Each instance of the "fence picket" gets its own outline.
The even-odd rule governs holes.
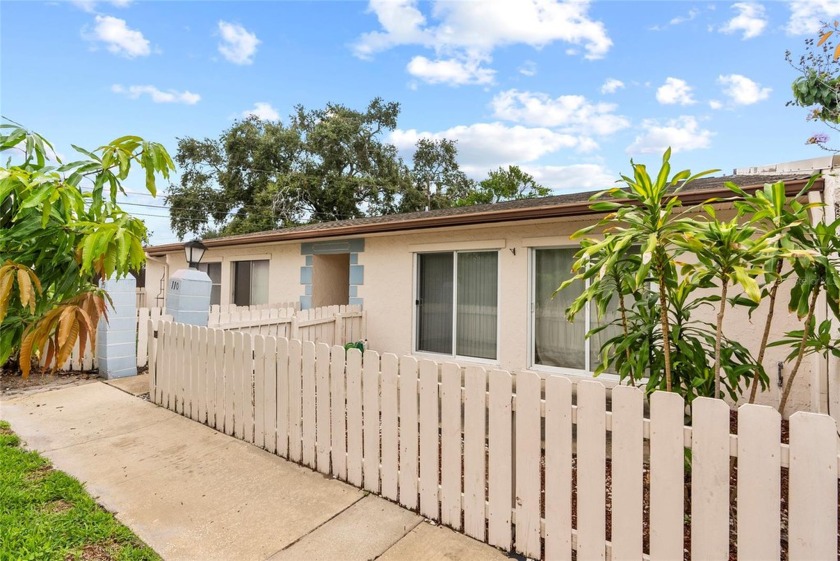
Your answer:
[[[349,349],[346,356],[348,425],[347,429],[348,455],[348,481],[355,486],[362,486],[362,459],[363,455],[362,444],[363,427],[362,422],[362,353],[357,349]]]
[[[238,381],[236,387],[235,433],[238,438],[250,441],[253,437],[253,412],[252,389],[253,361],[252,354],[251,333],[241,333],[240,350],[237,356],[238,370]]]
[[[199,339],[200,327],[194,325],[189,327],[189,338],[188,342],[189,356],[187,357],[189,365],[190,387],[188,394],[188,399],[189,415],[192,420],[199,420],[198,398],[201,389],[199,381],[201,374],[199,344]]]
[[[570,380],[556,376],[547,376],[545,385],[545,473],[551,475],[545,478],[545,558],[560,561],[571,561],[572,553],[572,514],[571,510],[572,476],[572,388]],[[498,460],[504,465],[510,465],[506,457]],[[510,511],[509,491],[506,503]],[[508,525],[507,534],[509,540],[510,531]],[[615,527],[612,535],[615,537]],[[493,388],[491,379],[491,393]]]
[[[540,475],[539,471],[541,451],[540,431],[541,427],[541,378],[537,373],[521,372],[516,376],[515,415],[516,461],[515,472],[516,513],[515,524],[515,548],[518,552],[533,558],[539,557],[541,552],[540,543]]]
[[[780,487],[779,446],[781,434],[779,413],[771,407],[754,405],[742,405],[738,411],[738,460],[737,499],[738,561],[757,561],[780,558]]]
[[[492,413],[489,419],[489,483],[488,543],[506,550],[510,550],[512,541],[511,529],[512,495],[512,416],[511,406],[512,400],[512,377],[507,371],[496,370],[489,373],[489,409]]]
[[[604,386],[600,382],[583,380],[577,384],[577,466],[577,485],[578,489],[577,502],[577,551],[579,559],[605,559],[605,478],[606,456],[605,406],[606,394]]]
[[[723,400],[701,397],[693,401],[691,472],[692,484],[691,516],[692,536],[702,536],[702,539],[692,540],[692,559],[696,561],[711,559],[725,559],[729,552],[729,428],[730,408]]]
[[[225,338],[224,369],[224,391],[225,399],[224,432],[229,435],[233,435],[235,387],[235,357],[237,348],[235,344],[237,333],[232,331],[225,331]]]
[[[301,362],[302,358],[302,343],[298,340],[289,340],[288,390],[289,410],[288,414],[289,422],[289,458],[293,461],[298,462],[302,460],[302,368]]]
[[[276,357],[277,343],[277,337],[266,337],[264,341],[264,355],[263,366],[264,388],[262,412],[263,410],[263,446],[270,453],[276,453],[277,431],[276,425],[277,413],[277,374],[276,367],[277,361]]]
[[[363,476],[364,488],[373,492],[379,492],[380,484],[379,464],[380,460],[380,433],[379,398],[380,358],[377,352],[366,350],[363,356],[363,407],[364,447]]]
[[[381,400],[382,448],[381,452],[382,468],[382,479],[381,483],[382,493],[386,498],[396,501],[398,497],[398,472],[399,468],[398,459],[399,453],[398,424],[398,358],[394,354],[386,353],[381,356]]]
[[[208,342],[208,328],[202,325],[198,330],[198,348],[196,358],[198,361],[198,368],[197,377],[198,393],[196,398],[197,416],[197,420],[202,423],[206,423],[207,413],[207,396],[208,378],[207,374],[208,366],[208,353],[209,349]]]
[[[152,402],[159,403],[157,395],[157,363],[156,342],[157,340],[153,332],[152,323],[149,319],[147,322],[147,331],[151,334],[147,339],[147,349],[149,381],[149,395]]]
[[[315,343],[307,341],[302,344],[303,366],[302,374],[303,380],[303,463],[308,466],[314,468],[316,464],[316,398],[315,393],[316,389],[315,368]]]
[[[254,357],[254,434],[253,443],[261,448],[265,448],[265,402],[266,384],[265,361],[265,347],[266,339],[261,335],[253,335]]]
[[[347,412],[346,404],[345,367],[345,350],[341,345],[332,346],[330,369],[332,391],[331,392],[332,428],[331,435],[332,445],[331,450],[333,473],[341,479],[347,480],[346,438],[347,433],[346,426],[346,416]]]
[[[404,356],[400,358],[399,393],[399,412],[400,426],[399,439],[400,443],[399,502],[408,509],[416,509],[418,502],[418,402],[417,392],[418,384],[417,361],[414,357]]]
[[[486,372],[482,367],[467,367],[465,373],[464,437],[464,530],[466,534],[482,541],[485,541],[486,450],[486,393],[487,389]]]
[[[176,410],[179,414],[188,414],[186,402],[188,394],[190,381],[189,372],[189,367],[190,351],[188,345],[189,325],[181,324],[177,324],[177,345],[179,350],[178,371],[178,381],[176,389],[177,393]]]
[[[331,437],[330,414],[330,346],[320,342],[316,347],[316,462],[318,471],[324,474],[330,474],[330,453]]]
[[[461,494],[462,450],[461,415],[461,368],[455,363],[444,363],[441,367],[441,377],[442,381],[441,394],[441,452],[442,456],[441,481],[441,522],[457,530],[461,530]]]
[[[425,516],[432,519],[439,519],[439,498],[438,494],[439,476],[439,420],[438,365],[432,360],[420,360],[419,368],[420,417],[419,421],[420,439],[420,512]]]
[[[213,363],[214,380],[215,388],[213,415],[213,426],[216,430],[223,431],[224,421],[225,395],[224,391],[225,387],[224,383],[225,373],[225,333],[220,330],[213,330],[214,348],[215,359]]]
[[[284,458],[289,458],[289,450],[290,420],[289,416],[290,398],[289,365],[289,340],[281,337],[277,340],[276,359],[276,373],[277,381],[276,388],[277,396],[276,403],[277,411],[276,416],[277,436],[276,453]]]
[[[625,386],[617,386],[611,391],[612,403],[611,466],[612,490],[612,561],[637,560],[642,558],[643,542],[642,538],[643,526],[642,508],[643,500],[643,436],[644,394],[638,389]]]
[[[667,392],[656,392],[651,397],[650,434],[650,551],[651,561],[679,559],[683,557],[684,497],[684,463],[683,432],[684,402],[678,394]]]
[[[837,518],[838,514],[837,483],[837,425],[831,417],[805,412],[796,412],[790,418],[789,514],[789,560],[802,561],[816,559],[835,559],[837,555]]]

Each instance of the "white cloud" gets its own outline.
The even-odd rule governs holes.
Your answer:
[[[600,189],[614,186],[616,176],[602,165],[596,164],[575,164],[564,166],[547,165],[541,166],[531,165],[521,166],[522,170],[532,175],[537,182],[552,189],[557,193]]]
[[[90,13],[96,13],[96,5],[102,2],[97,2],[97,0],[71,0],[71,3],[83,11]],[[120,8],[128,7],[132,2],[132,0],[110,0],[108,3],[113,6]]]
[[[713,132],[701,128],[695,117],[689,116],[681,116],[676,119],[672,119],[663,123],[654,119],[647,119],[642,122],[644,133],[636,137],[634,141],[627,149],[627,153],[632,154],[643,153],[663,153],[669,146],[674,153],[699,149],[709,148]]]
[[[671,19],[667,24],[661,25],[655,25],[650,27],[650,30],[655,31],[661,31],[671,26],[676,26],[693,20],[700,14],[700,10],[692,7],[686,15],[682,16],[677,16]]]
[[[171,90],[163,91],[152,85],[134,85],[125,87],[120,84],[114,84],[111,88],[112,92],[124,95],[130,99],[137,99],[144,95],[148,95],[154,103],[177,103],[189,105],[194,105],[199,102],[201,98],[199,94],[188,91],[179,92],[175,90]]]
[[[794,35],[812,35],[820,31],[822,21],[829,21],[840,17],[840,1],[836,0],[792,0],[789,5],[791,12],[790,18],[786,27],[788,33]]]
[[[534,77],[537,73],[537,64],[533,61],[528,60],[523,63],[518,69],[519,73],[523,75],[529,77]]]
[[[139,30],[129,28],[125,20],[109,16],[96,15],[95,20],[95,26],[91,33],[86,34],[87,39],[104,43],[109,52],[129,58],[133,58],[141,56],[147,56],[151,53],[150,43]]]
[[[597,148],[597,144],[588,137],[562,133],[541,127],[531,128],[518,125],[510,126],[498,122],[456,126],[440,132],[422,132],[415,129],[404,130],[398,129],[392,132],[389,139],[406,157],[410,156],[418,139],[423,138],[439,139],[444,138],[457,141],[458,161],[464,166],[491,166],[534,161],[547,154],[566,149],[574,149],[585,152]]]
[[[583,96],[577,95],[566,95],[553,98],[544,93],[521,91],[513,89],[498,93],[491,102],[495,118],[542,127],[563,128],[562,132],[577,133],[587,135],[609,135],[628,127],[630,123],[628,119],[614,113],[616,105],[606,103],[592,103]]]
[[[688,86],[687,82],[679,78],[668,77],[663,85],[658,88],[656,94],[656,98],[659,103],[669,105],[675,104],[682,105],[688,105],[696,103],[692,95],[692,87]]]
[[[589,0],[562,2],[558,0],[495,0],[491,2],[451,2],[436,0],[430,7],[431,23],[418,6],[418,0],[369,0],[369,11],[377,16],[381,29],[363,34],[352,48],[359,58],[370,58],[375,54],[400,45],[414,45],[434,50],[439,62],[446,59],[480,58],[488,62],[494,49],[505,45],[524,44],[538,49],[559,40],[582,47],[587,59],[601,59],[613,45],[603,23],[589,18]],[[474,79],[471,83],[485,83]]]
[[[710,108],[714,110],[718,110],[722,108],[723,107],[723,103],[718,100],[710,100],[708,103]]]
[[[253,58],[256,53],[257,47],[261,42],[254,33],[249,32],[241,25],[228,22],[222,20],[218,22],[218,27],[222,41],[218,44],[218,49],[225,59],[235,64],[242,65],[248,65],[253,63]]]
[[[246,118],[250,116],[256,117],[262,120],[272,121],[276,121],[280,120],[280,114],[269,102],[256,102],[253,108],[243,111],[241,116]]]
[[[481,66],[484,60],[480,57],[455,58],[431,60],[423,56],[415,56],[407,65],[408,73],[428,83],[435,84],[442,83],[454,86],[473,84],[492,84],[494,79],[495,71]]]
[[[757,37],[764,31],[768,23],[768,19],[763,5],[755,3],[739,2],[732,5],[732,8],[739,13],[720,28],[721,32],[730,34],[734,33],[743,32],[742,39],[746,40]]]
[[[610,94],[614,93],[619,89],[625,88],[625,84],[620,80],[612,78],[608,78],[601,87],[600,90],[602,94]]]
[[[768,98],[772,90],[770,87],[762,87],[756,82],[742,75],[734,74],[729,75],[722,75],[718,77],[718,83],[723,86],[723,93],[731,100],[734,105],[751,105]]]

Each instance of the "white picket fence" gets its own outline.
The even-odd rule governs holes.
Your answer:
[[[233,310],[216,314],[211,313],[210,328],[241,331],[256,335],[282,337],[332,345],[342,345],[349,342],[356,342],[365,340],[365,315],[359,305],[323,307],[298,311],[294,308],[268,308],[249,310]]]
[[[242,317],[251,317],[247,314],[267,310],[285,310],[292,309],[296,311],[300,309],[300,302],[280,302],[280,303],[246,306],[238,306],[233,304],[225,305],[213,305],[210,307],[209,326],[218,325],[225,322],[230,315],[235,313]]]
[[[779,413],[765,406],[745,405],[739,409],[738,436],[729,434],[729,407],[720,400],[701,398],[693,403],[693,427],[683,426],[684,402],[677,394],[661,392],[651,396],[649,418],[644,417],[644,394],[633,387],[614,388],[608,410],[605,387],[597,381],[570,382],[569,378],[492,370],[424,360],[300,341],[163,322],[156,345],[150,338],[151,395],[156,403],[281,456],[383,496],[481,541],[537,559],[583,559],[672,560],[690,558],[684,551],[684,524],[691,525],[691,560],[728,559],[730,544],[730,460],[737,461],[737,559],[837,559],[838,448],[835,423],[830,416],[799,412],[790,417],[790,445],[781,443]],[[684,513],[684,449],[691,449],[691,513]],[[781,506],[781,478],[788,480],[785,512]],[[607,488],[611,505],[611,537],[607,533]],[[649,529],[649,546],[643,541],[645,523]],[[645,490],[649,493],[649,511],[643,507]]]

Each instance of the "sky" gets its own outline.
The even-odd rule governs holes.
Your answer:
[[[785,50],[801,55],[805,39],[816,35],[822,21],[840,18],[840,0],[805,0],[758,2],[493,0],[439,1],[213,1],[89,0],[41,1],[4,0],[0,5],[0,113],[51,139],[60,157],[73,157],[72,143],[90,149],[129,133],[163,143],[174,157],[178,137],[216,138],[237,119],[251,114],[285,121],[296,104],[315,109],[331,102],[362,110],[374,96],[401,103],[398,127],[386,136],[408,162],[418,137],[457,139],[461,167],[478,181],[498,166],[517,165],[558,194],[610,186],[629,166],[630,158],[655,166],[669,145],[674,169],[723,170],[824,156],[825,152],[805,141],[815,133],[828,132],[822,124],[806,121],[806,109],[786,106],[796,72],[785,60]],[[142,180],[128,179],[124,208],[147,221],[153,244],[178,241],[170,230],[164,200],[145,195]]]

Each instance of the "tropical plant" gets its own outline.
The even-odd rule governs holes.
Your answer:
[[[786,338],[770,344],[771,346],[786,345],[793,347],[787,360],[793,360],[794,364],[787,378],[780,400],[779,411],[784,412],[795,379],[805,355],[809,352],[824,352],[837,345],[825,342],[825,336],[831,333],[832,322],[829,318],[816,326],[816,307],[820,295],[824,294],[827,305],[835,318],[840,317],[840,259],[837,254],[840,250],[840,238],[836,229],[840,226],[840,219],[829,224],[804,222],[799,228],[791,230],[791,234],[803,249],[792,252],[792,265],[797,280],[791,291],[789,310],[796,313],[799,319],[803,320],[803,329],[787,333]]]
[[[590,207],[593,211],[608,213],[599,222],[575,233],[572,239],[580,239],[597,228],[605,232],[602,240],[593,239],[582,248],[573,269],[577,274],[574,278],[592,278],[594,283],[600,283],[610,270],[616,267],[622,255],[635,246],[640,248],[640,259],[633,275],[626,278],[630,291],[640,291],[646,283],[654,282],[658,285],[659,323],[663,345],[664,389],[671,391],[673,387],[672,372],[672,350],[669,318],[669,291],[678,285],[677,272],[673,258],[679,254],[678,239],[689,227],[689,223],[674,212],[681,204],[678,196],[681,190],[697,178],[710,174],[717,170],[711,170],[692,175],[689,170],[683,170],[671,176],[670,157],[670,147],[663,155],[661,167],[655,180],[650,176],[645,165],[631,162],[634,177],[620,176],[625,187],[616,187],[592,196],[593,203]],[[611,251],[599,265],[596,280],[590,256],[601,254],[608,245],[612,247]],[[590,299],[597,288],[584,293],[579,299]],[[607,197],[614,199],[608,202],[599,200]]]
[[[92,151],[72,147],[86,158],[64,164],[51,144],[41,136],[11,121],[0,126],[0,150],[10,154],[7,164],[0,168],[0,347],[0,366],[17,354],[20,368],[25,376],[29,374],[33,356],[39,355],[57,366],[64,362],[78,339],[81,345],[95,344],[97,323],[106,310],[108,297],[98,286],[98,280],[126,275],[141,268],[145,261],[143,246],[147,234],[144,223],[124,212],[116,202],[133,165],[144,169],[146,190],[155,195],[157,175],[168,176],[174,165],[163,146],[134,136],[121,137]]]

